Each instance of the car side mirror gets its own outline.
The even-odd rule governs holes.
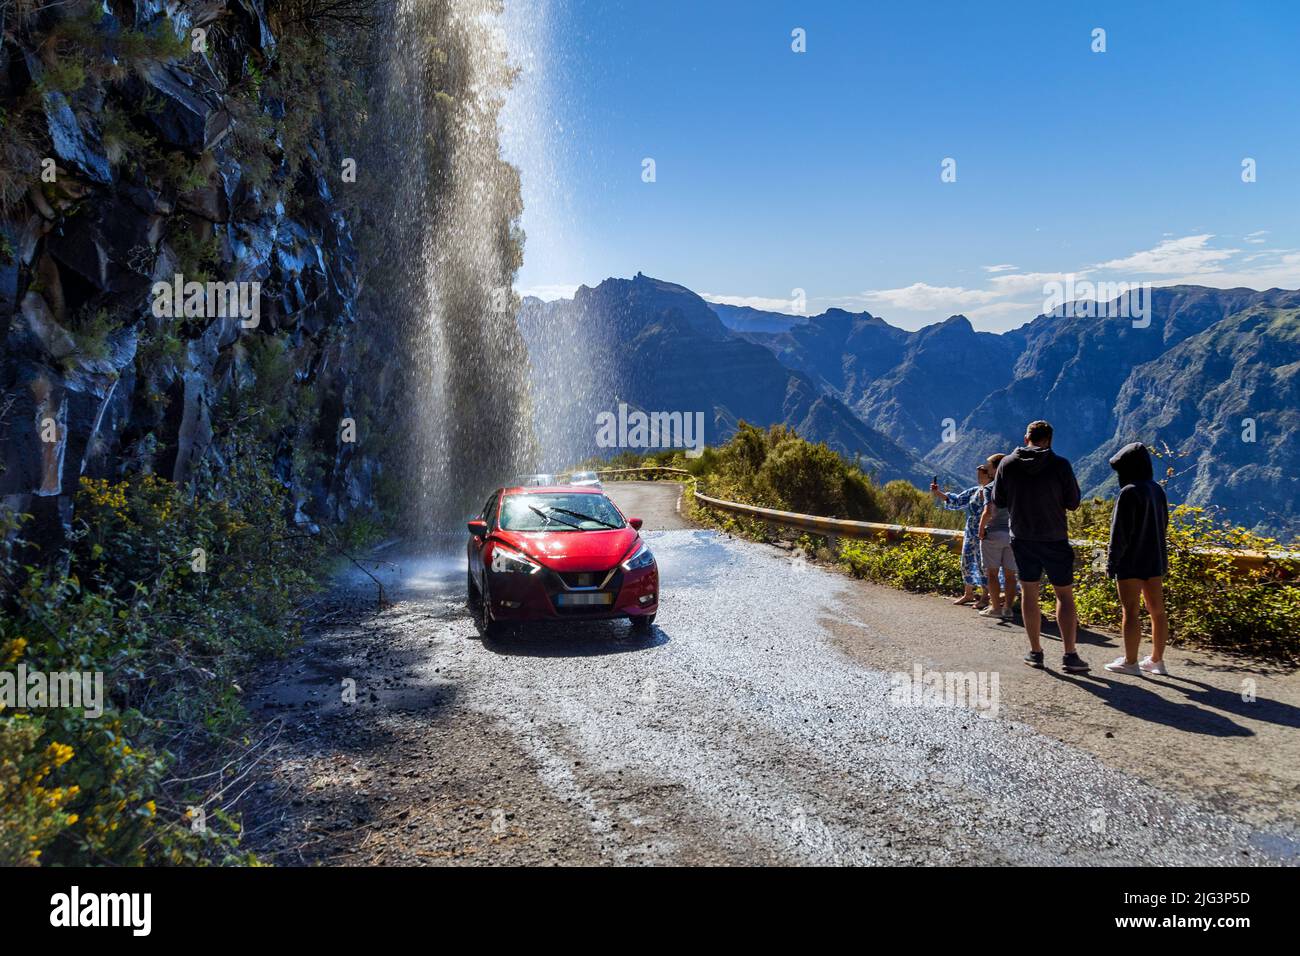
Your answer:
[[[468,521],[467,525],[469,532],[475,537],[485,537],[488,533],[488,523],[480,519]]]
[[[629,518],[628,521],[629,525],[635,530],[641,530],[644,521],[639,517]]]

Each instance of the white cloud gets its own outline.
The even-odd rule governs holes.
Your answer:
[[[1006,301],[992,303],[969,310],[964,314],[970,319],[975,320],[1008,315],[1019,316],[1023,321],[1027,321],[1043,311],[1043,300],[1039,299],[1030,302],[1016,301]]]
[[[572,298],[580,286],[580,282],[570,284],[547,284],[525,288],[517,289],[517,294],[522,297],[533,297],[547,301],[551,301],[564,298]]]
[[[1040,273],[1027,273],[1005,276],[997,276],[989,281],[999,295],[1013,295],[1033,291],[1045,294],[1044,289],[1045,285],[1052,282],[1065,282],[1069,274],[1057,272],[1042,272]],[[1089,274],[1091,270],[1082,270],[1074,274],[1076,277]]]
[[[1300,250],[1276,250],[1268,253],[1247,257],[1237,268],[1194,273],[1160,282],[1160,285],[1195,284],[1216,288],[1249,288],[1259,290],[1271,288],[1295,289],[1300,287]]]
[[[883,304],[912,311],[930,311],[957,310],[990,302],[1002,296],[1002,292],[990,289],[983,290],[960,287],[935,286],[918,282],[903,288],[864,291],[856,298],[862,302]]]
[[[865,291],[855,298],[860,302],[881,304],[911,311],[948,312],[965,311],[968,316],[1009,310],[1014,303],[998,301],[1006,297],[1031,293],[1045,294],[1044,287],[1048,282],[1065,281],[1066,273],[1021,273],[995,276],[989,280],[989,288],[976,289],[959,286],[937,286],[919,282],[903,288]]]
[[[1098,264],[1095,269],[1141,274],[1192,274],[1215,271],[1217,264],[1227,260],[1240,251],[1236,249],[1214,249],[1207,246],[1214,237],[1211,233],[1164,240],[1152,249]]]
[[[986,329],[1009,328],[1013,319],[1029,320],[1047,308],[1048,284],[1088,278],[1093,281],[1136,281],[1137,276],[1150,276],[1154,285],[1195,284],[1218,288],[1246,287],[1255,289],[1300,287],[1300,250],[1260,248],[1264,230],[1243,237],[1253,247],[1246,249],[1213,247],[1213,234],[1182,236],[1167,234],[1153,248],[1068,272],[1015,272],[1007,263],[982,267],[989,274],[983,287],[947,286],[918,282],[898,288],[868,290],[854,296],[827,300],[848,308],[867,308],[907,327],[940,320],[959,311]]]
[[[704,292],[698,294],[705,300],[713,303],[753,308],[759,310],[785,313],[789,314],[794,310],[794,304],[791,298],[779,298],[755,296],[724,295]]]
[[[1266,242],[1266,238],[1269,234],[1269,230],[1258,230],[1243,237],[1246,242],[1254,244],[1261,244]]]

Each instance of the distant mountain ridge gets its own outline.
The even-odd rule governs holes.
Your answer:
[[[796,326],[806,324],[808,320],[807,316],[768,311],[748,306],[739,306],[725,303],[709,302],[709,304],[727,328],[736,332],[785,332]]]
[[[861,461],[882,480],[899,477],[924,485],[934,473],[965,486],[988,453],[1015,448],[1028,421],[1045,417],[1057,427],[1055,450],[1073,461],[1085,494],[1112,496],[1116,490],[1107,458],[1133,439],[1169,452],[1171,500],[1221,508],[1237,524],[1290,535],[1300,531],[1300,292],[1175,286],[1154,289],[1149,327],[1135,328],[1131,319],[1041,315],[1001,335],[978,331],[961,315],[911,332],[871,314],[832,309],[809,318],[705,301],[686,287],[639,275],[580,288],[572,300],[525,300],[519,320],[533,363],[534,400],[540,405],[562,402],[569,415],[538,415],[544,448],[590,448],[594,415],[620,398],[653,410],[705,410],[709,444],[726,439],[741,418],[759,425],[782,423]],[[570,360],[577,347],[584,361]]]
[[[1295,374],[1300,360],[1300,291],[1171,286],[1153,289],[1149,327],[1135,328],[1131,319],[1041,314],[1025,325],[1002,334],[976,332],[962,315],[910,333],[869,314],[829,310],[784,333],[746,333],[746,339],[769,347],[782,362],[811,374],[823,388],[841,398],[864,421],[949,471],[968,476],[986,454],[1018,445],[1026,422],[1043,417],[1056,426],[1055,450],[1073,461],[1085,494],[1113,496],[1116,485],[1107,460],[1121,445],[1137,439],[1174,454],[1165,464],[1175,470],[1167,485],[1172,500],[1224,509],[1232,520],[1261,530],[1300,534],[1300,407]],[[1242,441],[1247,419],[1254,422],[1254,441]],[[957,425],[945,436],[946,419]]]
[[[539,441],[552,466],[602,451],[596,443],[596,416],[622,402],[643,411],[705,413],[705,442],[718,445],[732,435],[741,419],[756,425],[786,424],[811,440],[824,441],[884,480],[902,477],[915,482],[926,480],[932,469],[917,454],[863,423],[846,405],[801,372],[784,366],[769,350],[729,331],[704,299],[684,287],[638,274],[634,279],[607,279],[594,288],[580,286],[573,299],[547,302],[527,297],[520,308],[519,325],[529,349],[534,400]]]

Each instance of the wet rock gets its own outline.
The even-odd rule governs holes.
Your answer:
[[[6,352],[15,355],[24,355],[43,361],[57,361],[76,353],[76,344],[71,334],[57,323],[45,299],[41,294],[29,290],[23,297],[19,311],[12,322],[5,343]]]
[[[145,113],[161,139],[169,145],[183,148],[196,155],[219,144],[232,130],[232,119],[215,92],[202,87],[195,77],[173,65],[155,64],[145,74],[145,84],[158,95],[158,107]]]
[[[121,293],[129,301],[146,293],[149,282],[133,267],[140,250],[149,251],[156,243],[162,220],[141,210],[136,203],[124,196],[94,204],[74,220],[61,223],[48,236],[47,248],[56,259],[99,291]]]
[[[213,223],[223,223],[229,220],[229,207],[223,179],[220,173],[217,163],[208,155],[206,173],[209,181],[203,186],[180,196],[177,202],[180,208]]]
[[[84,126],[79,122],[68,101],[61,93],[52,91],[44,95],[44,107],[50,135],[56,155],[64,162],[73,166],[80,172],[93,181],[104,184],[111,183],[113,178],[106,154],[90,126]]]
[[[27,359],[20,359],[12,363],[13,383],[6,390],[5,440],[1,446],[3,469],[0,473],[0,495],[24,495],[38,497],[58,495],[61,490],[66,446],[67,394],[60,376],[47,367]]]

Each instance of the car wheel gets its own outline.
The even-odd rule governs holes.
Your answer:
[[[471,608],[477,610],[482,600],[482,597],[471,571],[467,569],[467,605]]]
[[[492,618],[491,613],[491,606],[490,593],[485,580],[483,588],[479,596],[478,613],[478,625],[482,639],[492,639],[500,636],[504,629],[503,625]]]
[[[644,636],[648,635],[652,632],[652,628],[656,615],[651,613],[650,615],[642,615],[631,618],[631,624],[633,633],[639,636]]]

